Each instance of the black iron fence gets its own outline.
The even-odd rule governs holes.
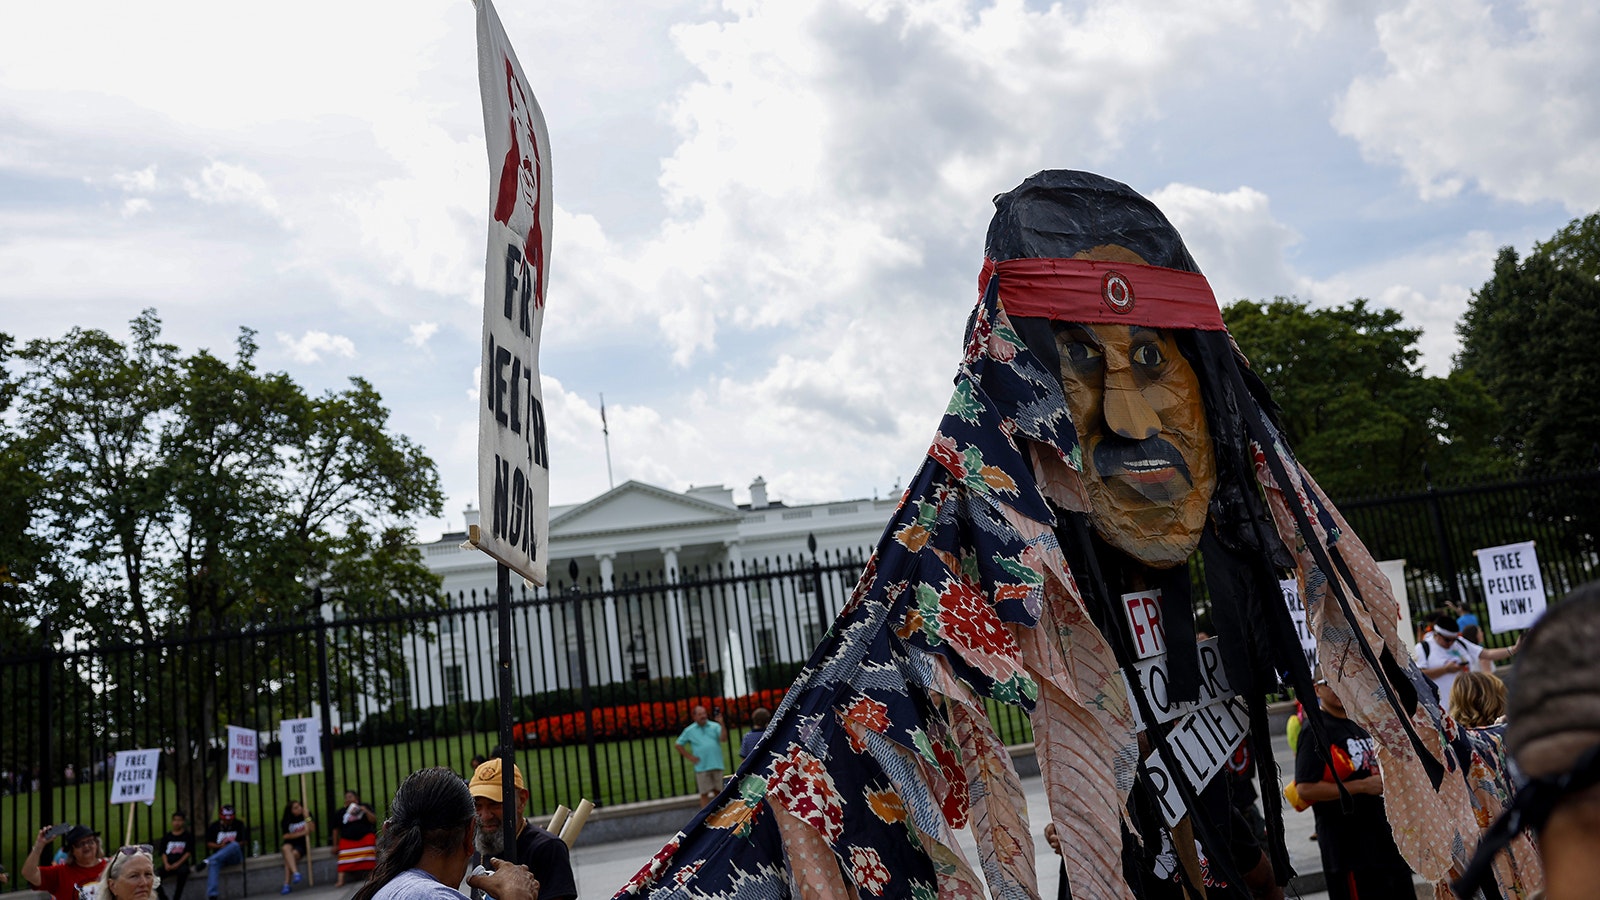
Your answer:
[[[222,633],[176,636],[147,643],[80,645],[69,635],[43,635],[50,652],[0,658],[0,862],[15,874],[39,826],[60,820],[90,824],[114,842],[151,839],[164,831],[170,813],[182,809],[198,830],[228,801],[254,829],[260,852],[274,852],[279,818],[290,800],[302,798],[318,821],[318,840],[330,841],[345,790],[354,790],[381,813],[405,773],[440,764],[465,772],[499,743],[495,666],[498,642],[496,606],[489,593],[464,592],[447,597],[440,608],[387,617],[244,624]],[[692,772],[671,746],[694,704],[724,707],[729,769],[755,706],[773,707],[856,584],[866,557],[864,552],[818,558],[761,560],[738,568],[630,574],[609,591],[570,582],[515,592],[513,607],[515,745],[538,813],[587,797],[603,807],[695,793]],[[1600,574],[1595,539],[1600,511],[1600,472],[1446,489],[1340,503],[1352,526],[1378,559],[1403,558],[1412,610],[1419,614],[1455,597],[1486,619],[1473,549],[1534,539],[1549,597]],[[109,778],[114,751],[151,748],[161,752],[156,803],[113,806]],[[324,771],[285,777],[276,730],[282,718],[317,718]],[[223,781],[227,724],[257,732],[261,751],[258,784]],[[1026,717],[1007,707],[995,711],[997,731],[1009,744],[1032,740]]]

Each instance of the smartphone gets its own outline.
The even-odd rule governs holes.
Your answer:
[[[714,719],[720,717],[722,714],[722,710],[720,706],[712,706],[711,717]]]
[[[54,839],[65,835],[72,827],[69,823],[63,822],[51,827],[46,833],[46,839]]]

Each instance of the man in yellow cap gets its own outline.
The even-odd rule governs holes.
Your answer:
[[[513,778],[517,796],[516,808],[507,815],[503,805],[502,761],[493,757],[477,767],[468,784],[475,803],[477,826],[475,845],[481,858],[502,858],[505,846],[505,824],[508,820],[515,828],[517,862],[528,867],[538,882],[540,900],[569,900],[578,896],[567,845],[558,837],[528,821],[523,814],[530,798],[520,767],[513,766]]]

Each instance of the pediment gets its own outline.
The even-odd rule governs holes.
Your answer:
[[[735,508],[640,482],[629,481],[591,500],[552,517],[550,524],[551,537],[572,538],[590,534],[688,527],[699,525],[737,523],[742,513]]]

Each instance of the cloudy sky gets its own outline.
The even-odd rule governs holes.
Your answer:
[[[1031,0],[501,0],[498,9],[550,124],[556,213],[541,369],[550,426],[554,503],[582,502],[608,488],[599,403],[604,393],[615,475],[674,488],[722,482],[743,501],[756,474],[789,503],[884,495],[915,469],[946,403],[994,196],[1041,168],[1086,168],[1125,182],[1156,200],[1182,232],[1221,300],[1292,295],[1329,305],[1367,296],[1421,327],[1428,371],[1448,372],[1457,318],[1502,245],[1525,249],[1600,202],[1600,6],[1589,0],[1125,0],[1045,4]],[[240,326],[259,332],[261,364],[319,392],[363,375],[385,396],[396,428],[424,445],[438,464],[449,499],[446,518],[418,523],[423,539],[460,524],[475,491],[476,383],[489,177],[476,81],[474,12],[469,0],[281,0],[272,4],[79,2],[7,4],[0,20],[0,330],[25,340],[88,325],[122,336],[141,308],[157,308],[171,342],[228,354]]]

